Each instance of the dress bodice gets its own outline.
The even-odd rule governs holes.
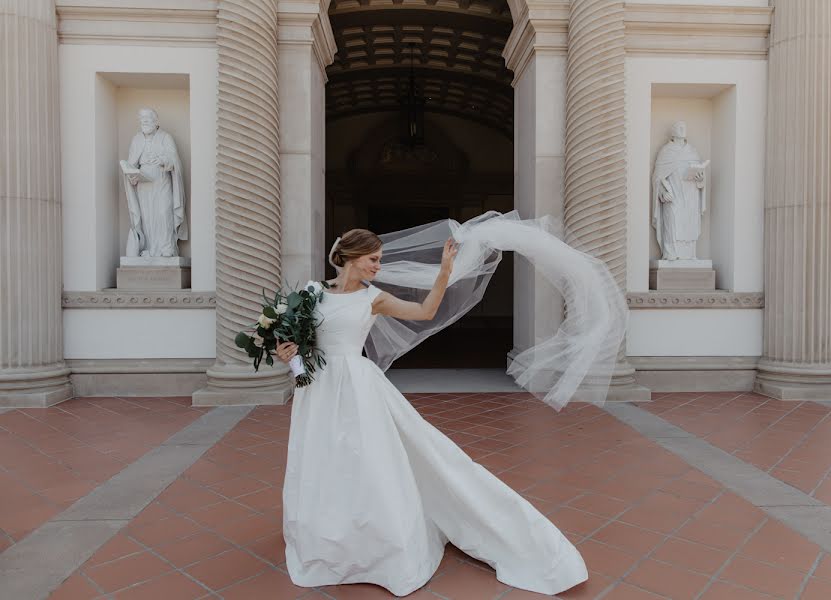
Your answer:
[[[367,336],[376,318],[372,313],[372,302],[382,290],[371,285],[363,289],[349,293],[324,293],[316,309],[321,322],[317,330],[317,343],[326,356],[351,355],[360,356]]]

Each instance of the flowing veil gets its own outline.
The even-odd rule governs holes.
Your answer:
[[[594,402],[604,401],[626,327],[628,312],[624,296],[603,262],[573,248],[556,237],[556,223],[549,217],[522,221],[516,211],[504,214],[492,211],[461,224],[453,220],[444,220],[380,236],[383,243],[382,268],[374,282],[378,287],[402,299],[421,302],[430,291],[439,271],[443,245],[451,235],[460,244],[447,290],[435,319],[428,321],[407,321],[381,315],[376,319],[365,345],[367,356],[385,371],[396,359],[433,334],[457,321],[480,301],[504,251],[512,251],[523,256],[550,286],[552,314],[564,305],[564,315],[556,330],[513,357],[507,372],[521,386],[559,411],[572,397]]]

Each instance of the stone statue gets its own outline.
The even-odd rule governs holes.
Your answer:
[[[178,240],[187,240],[188,230],[185,209],[186,198],[182,166],[174,140],[170,134],[159,128],[159,119],[155,110],[143,107],[138,113],[140,132],[133,137],[129,148],[128,159],[121,162],[130,220],[130,227],[126,250],[126,257],[178,257]]]
[[[661,251],[663,260],[696,260],[696,244],[701,232],[701,217],[706,208],[705,183],[705,170],[710,161],[702,162],[699,153],[686,140],[686,122],[678,121],[672,127],[670,141],[663,146],[658,153],[655,164],[652,181],[653,195],[653,211],[652,222]]]

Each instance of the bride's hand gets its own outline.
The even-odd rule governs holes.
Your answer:
[[[459,245],[458,245],[451,236],[445,243],[442,256],[441,265],[442,269],[446,269],[448,272],[452,270],[453,262],[458,252]]]
[[[298,347],[296,343],[290,342],[286,342],[279,344],[276,348],[276,352],[278,359],[287,364],[297,353]]]

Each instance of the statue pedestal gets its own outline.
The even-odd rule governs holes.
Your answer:
[[[120,266],[117,270],[117,288],[131,290],[156,290],[187,289],[191,287],[191,280],[190,258],[182,257],[121,257]]]
[[[650,260],[649,288],[653,290],[668,291],[703,291],[715,289],[715,274],[711,260]]]

